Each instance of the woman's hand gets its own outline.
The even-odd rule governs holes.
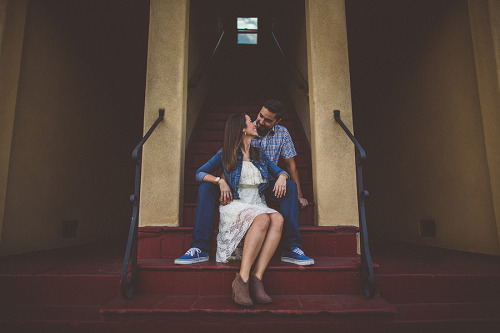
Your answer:
[[[276,197],[276,198],[280,198],[286,194],[286,182],[287,178],[288,178],[286,174],[282,173],[283,174],[280,174],[275,184],[273,191]]]
[[[221,195],[219,201],[222,206],[229,204],[233,199],[231,189],[225,180],[224,178],[220,179],[218,184],[219,184]]]

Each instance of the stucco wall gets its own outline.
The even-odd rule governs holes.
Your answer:
[[[178,226],[182,218],[183,176],[185,157],[187,105],[187,76],[189,28],[189,0],[151,0],[150,5],[150,23],[147,68],[146,91],[144,115],[144,131],[148,130],[158,116],[158,108],[166,108],[165,120],[159,125],[144,147],[143,153],[140,214],[139,221],[141,226]]]
[[[305,2],[306,12],[307,52],[310,94],[311,147],[315,209],[315,221],[317,225],[358,225],[357,199],[354,148],[352,143],[342,129],[333,119],[333,109],[341,109],[341,116],[346,126],[352,130],[353,125],[349,70],[347,33],[346,29],[345,2],[341,0],[309,0]]]
[[[127,199],[133,190],[133,164],[130,157],[132,149],[141,137],[147,43],[148,3],[143,1],[139,5],[120,1],[107,2],[50,0],[28,2],[11,150],[3,230],[1,242],[1,255],[74,245],[109,238],[126,232],[130,221],[131,206]],[[62,239],[62,221],[75,220],[79,222],[78,237]]]
[[[371,195],[367,204],[368,223],[374,236],[453,249],[493,254],[499,254],[486,152],[467,1],[404,1],[388,0],[381,2],[355,0],[346,2],[355,129],[360,142],[366,148],[368,159],[365,168],[366,186]],[[420,220],[436,220],[436,237],[420,237]]]
[[[26,9],[26,1],[12,1],[2,0],[0,3],[0,241],[1,241],[3,226],[9,169],[10,157],[12,145],[12,138],[16,105],[23,40],[24,32]]]
[[[500,83],[500,2],[495,0],[486,0],[476,1],[468,0],[470,23],[472,32],[472,36],[480,102],[488,167],[492,194],[492,198],[496,221],[498,238],[500,244],[500,130],[500,111]]]
[[[219,39],[222,28],[220,20],[220,10],[216,3],[202,0],[195,0],[190,2],[189,36],[188,71],[188,79],[192,78],[195,72],[201,64],[206,64],[207,59],[211,54]],[[210,85],[210,76],[214,61],[209,67],[204,66],[203,75],[196,86],[188,88],[188,95],[186,125],[186,143],[188,142],[208,93]],[[220,47],[227,41],[227,34],[222,41]]]

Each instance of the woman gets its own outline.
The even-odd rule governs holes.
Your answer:
[[[236,303],[245,306],[252,306],[254,301],[260,304],[272,303],[271,297],[265,292],[262,281],[264,272],[280,241],[283,224],[283,216],[266,205],[263,193],[268,186],[268,178],[269,172],[278,178],[273,190],[278,198],[285,195],[288,174],[278,167],[256,148],[250,145],[252,139],[258,136],[256,125],[252,123],[250,116],[243,114],[235,114],[227,120],[225,128],[224,147],[197,171],[196,177],[197,181],[211,182],[219,185],[221,192],[221,200],[230,203],[220,206],[220,214],[219,233],[217,237],[217,247],[216,262],[226,262],[231,259],[241,259],[241,267],[232,284],[232,297]],[[226,180],[210,174],[222,166]],[[245,236],[242,257],[237,247]]]

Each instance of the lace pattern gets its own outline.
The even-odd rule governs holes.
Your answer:
[[[268,207],[263,196],[259,195],[258,186],[265,181],[262,177],[259,171],[251,162],[243,161],[239,187],[238,191],[240,199],[236,200],[225,206],[219,206],[220,214],[219,233],[217,237],[217,243],[216,262],[226,262],[230,260],[240,260],[242,256],[243,243],[242,241],[256,216],[265,213],[275,213],[277,211]]]

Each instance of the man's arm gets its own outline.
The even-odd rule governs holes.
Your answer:
[[[308,201],[305,197],[304,199],[303,197],[301,189],[299,176],[294,157],[289,157],[291,158],[284,159],[285,165],[286,168],[291,179],[297,184],[299,205],[301,209],[308,205]]]

